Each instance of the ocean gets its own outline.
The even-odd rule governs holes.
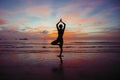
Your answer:
[[[59,52],[59,48],[56,44],[56,46],[54,46],[50,44],[53,41],[51,40],[46,41],[48,40],[6,40],[4,41],[0,41],[0,53],[14,53],[12,52],[17,53],[43,53],[43,54],[48,52],[51,53],[51,52],[53,53],[57,53]],[[63,55],[65,51],[66,54],[67,53],[120,53],[120,42],[112,41],[86,41],[70,40],[66,40],[65,42],[64,40],[63,51],[64,49]]]

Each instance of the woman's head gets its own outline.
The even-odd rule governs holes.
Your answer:
[[[59,28],[62,29],[63,27],[62,23],[61,25],[60,23]]]

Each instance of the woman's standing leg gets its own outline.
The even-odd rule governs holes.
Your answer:
[[[59,57],[62,57],[63,47],[63,40],[62,38],[59,45],[60,49],[60,53]]]

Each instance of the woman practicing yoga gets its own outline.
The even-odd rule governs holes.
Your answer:
[[[63,36],[66,25],[62,20],[61,18],[60,20],[56,25],[58,32],[58,36],[56,40],[51,43],[53,45],[59,45],[60,49],[60,55],[59,53],[58,57],[63,57],[62,53],[63,51],[62,46],[63,48]],[[61,23],[62,23],[62,24],[61,25]]]

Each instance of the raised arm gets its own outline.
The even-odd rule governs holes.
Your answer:
[[[58,24],[59,26],[60,20],[56,25],[57,29],[59,29]]]
[[[65,29],[66,25],[62,20],[61,18],[60,20],[56,25],[57,29],[59,29],[59,25],[58,27],[59,23],[63,23],[63,29]]]
[[[64,26],[63,29],[67,28],[66,27],[66,25],[63,21]]]
[[[64,26],[63,25],[63,29],[65,29],[66,25],[62,20],[63,19],[59,20],[62,22]]]

